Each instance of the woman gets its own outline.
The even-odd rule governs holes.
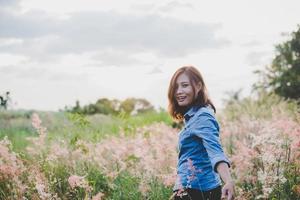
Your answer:
[[[180,131],[178,144],[179,152],[177,171],[177,180],[173,189],[174,193],[173,196],[175,200],[183,199],[192,200],[216,200],[227,197],[230,200],[234,198],[234,185],[229,171],[230,163],[223,151],[219,137],[219,125],[214,116],[216,111],[215,107],[209,98],[204,81],[199,71],[194,66],[184,66],[177,70],[171,79],[168,92],[169,105],[168,110],[173,119],[178,122],[184,122],[184,128]],[[221,183],[220,176],[224,183],[223,189]]]

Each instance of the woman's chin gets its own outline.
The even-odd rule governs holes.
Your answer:
[[[186,105],[185,103],[178,102],[178,105],[182,107]]]
[[[186,107],[188,104],[185,102],[178,102],[178,105],[182,107]]]

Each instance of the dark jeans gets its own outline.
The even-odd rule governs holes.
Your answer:
[[[174,200],[220,200],[221,198],[221,186],[218,186],[218,187],[208,191],[203,192],[199,190],[195,189],[187,188],[186,191],[183,192],[183,196],[182,197],[175,195]]]

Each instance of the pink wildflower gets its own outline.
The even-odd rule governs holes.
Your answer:
[[[32,122],[32,126],[35,128],[39,135],[39,137],[38,138],[34,138],[28,137],[27,139],[33,142],[33,143],[36,147],[43,148],[45,143],[46,135],[46,131],[47,129],[41,125],[42,122],[37,113],[33,113],[31,118]],[[30,153],[35,154],[36,154],[40,151],[35,151],[37,150],[31,147],[27,147],[27,149]]]
[[[192,175],[188,176],[188,180],[191,181],[195,180],[197,177],[198,176],[196,176],[198,172],[201,173],[202,171],[201,169],[197,170],[193,163],[193,161],[189,158],[188,157],[188,161],[187,165],[188,163],[188,168],[191,172],[191,174]]]
[[[104,195],[104,194],[100,192],[98,193],[96,193],[98,194],[94,196],[93,195],[92,200],[101,200]]]
[[[41,120],[39,117],[40,116],[36,113],[33,113],[31,117],[32,122],[32,126],[36,129],[39,129],[41,126],[42,121]]]
[[[83,188],[87,190],[91,190],[91,189],[88,185],[87,181],[83,178],[85,178],[85,176],[81,176],[73,175],[69,177],[68,180],[70,187],[73,189],[77,187]]]

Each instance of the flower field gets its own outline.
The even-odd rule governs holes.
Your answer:
[[[22,117],[16,118],[1,116],[0,165],[0,199],[121,199],[136,200],[143,199],[160,200],[169,199],[172,194],[172,188],[176,178],[177,150],[177,138],[178,128],[173,128],[170,119],[165,115],[154,113],[150,116],[138,117],[133,120],[133,117],[115,119],[106,117],[92,118],[81,116],[73,116],[66,118],[51,118],[33,111],[26,119]],[[237,102],[228,106],[217,114],[221,129],[221,140],[225,150],[232,163],[231,169],[232,175],[236,183],[236,199],[300,199],[300,121],[299,112],[294,104],[271,97],[260,102],[249,101]],[[113,126],[111,120],[120,120],[119,124]],[[19,133],[24,136],[12,136],[13,132]],[[107,125],[99,129],[101,123]],[[152,119],[145,124],[146,119]]]

